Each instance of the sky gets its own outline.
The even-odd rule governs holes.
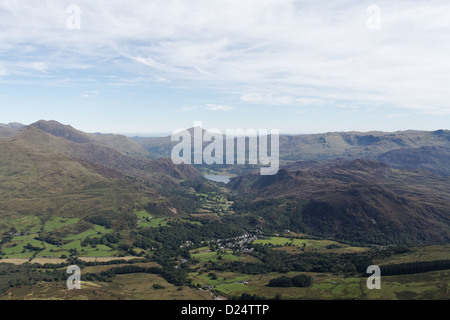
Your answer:
[[[19,122],[27,125],[40,120],[55,120],[87,132],[120,133],[130,135],[168,134],[178,129],[193,127],[195,121],[202,121],[204,129],[278,129],[282,133],[319,133],[341,131],[381,131],[450,129],[450,4],[448,0],[349,1],[293,0],[63,0],[1,0],[0,5],[0,123]]]

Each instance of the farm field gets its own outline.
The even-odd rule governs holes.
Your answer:
[[[417,261],[430,261],[435,260],[450,259],[450,244],[444,245],[425,246],[419,247],[412,247],[409,252],[393,255],[395,256],[385,258],[381,260],[376,260],[373,262],[381,265],[388,264],[392,264],[407,263]]]
[[[440,270],[414,274],[382,276],[381,290],[369,290],[366,285],[367,278],[354,270],[348,271],[304,271],[250,271],[242,266],[266,265],[270,263],[277,268],[284,269],[283,263],[275,264],[276,258],[264,261],[268,257],[276,257],[278,253],[284,260],[296,256],[314,256],[316,260],[329,255],[345,265],[346,261],[339,260],[339,256],[373,254],[374,250],[385,250],[380,246],[356,246],[328,239],[322,239],[304,234],[291,232],[267,234],[257,233],[232,241],[233,250],[217,240],[235,239],[231,237],[216,237],[202,243],[198,242],[193,248],[188,248],[194,242],[184,240],[192,236],[192,230],[208,231],[207,227],[210,222],[205,216],[218,218],[235,216],[225,215],[206,208],[215,201],[222,203],[225,198],[205,193],[199,196],[205,199],[204,214],[177,215],[151,214],[145,210],[135,210],[136,231],[118,231],[99,224],[89,223],[81,219],[56,216],[44,221],[28,217],[7,220],[0,226],[7,236],[0,246],[0,263],[9,263],[19,266],[29,262],[43,265],[65,263],[66,258],[74,254],[82,261],[89,263],[99,262],[82,268],[82,274],[104,274],[113,269],[128,266],[128,261],[121,264],[108,264],[112,260],[142,259],[142,262],[131,261],[129,266],[164,270],[166,276],[150,272],[117,274],[109,280],[99,277],[95,280],[82,280],[82,290],[68,292],[65,281],[37,281],[35,285],[15,286],[6,290],[0,299],[48,299],[125,300],[129,299],[148,300],[193,300],[234,299],[247,295],[268,299],[323,300],[349,299],[363,300],[448,299],[448,282],[450,270]],[[381,266],[391,264],[450,259],[450,245],[414,246],[390,255],[379,254],[373,263]],[[313,283],[308,287],[269,287],[270,281],[283,276],[291,277],[305,275],[311,277]],[[160,259],[153,260],[155,252],[152,248],[155,239],[163,245],[171,244],[178,254],[167,257],[164,249],[160,251]],[[156,235],[150,247],[142,247],[128,240],[132,232],[150,238]],[[176,284],[179,279],[175,267],[184,269],[183,284]],[[121,243],[100,242],[107,237],[119,237]],[[255,236],[251,242],[240,244],[240,240]],[[252,246],[264,248],[256,252],[251,251]],[[184,231],[183,238],[175,232],[170,230]],[[17,223],[17,227],[10,232],[12,223]],[[61,242],[52,242],[53,237],[57,237]],[[220,228],[226,228],[226,224],[219,224]],[[323,264],[327,266],[328,262],[322,259]]]
[[[332,252],[347,253],[364,252],[369,249],[366,247],[357,247],[344,244],[331,240],[304,239],[274,236],[256,240],[254,243],[257,244],[267,245],[275,247],[281,247],[286,250],[293,252],[299,252],[301,248],[305,252],[312,251],[325,251]],[[290,248],[294,246],[294,249]]]
[[[107,257],[118,255],[118,251],[108,246],[102,244],[90,245],[82,245],[83,240],[90,239],[99,238],[113,231],[103,226],[81,222],[79,218],[67,218],[55,216],[43,223],[40,219],[27,217],[7,220],[3,223],[3,234],[9,234],[9,238],[1,243],[0,250],[0,258],[5,260],[12,259],[58,258],[70,256],[72,250],[76,250],[80,256]],[[58,243],[48,242],[46,237],[55,238],[56,236],[61,239]],[[14,222],[18,222],[16,226],[10,227]]]
[[[10,289],[2,296],[1,300],[14,300],[18,299],[31,300],[53,299],[76,300],[110,300],[208,300],[212,300],[213,296],[222,297],[237,297],[244,293],[269,298],[304,300],[334,300],[339,299],[376,300],[415,300],[430,299],[435,300],[448,299],[448,280],[450,276],[450,270],[445,270],[420,274],[382,277],[381,290],[368,290],[365,284],[367,278],[350,277],[346,278],[328,274],[321,274],[307,273],[314,278],[313,286],[306,288],[276,288],[266,287],[271,278],[279,277],[279,274],[259,275],[252,276],[229,273],[217,273],[218,280],[211,280],[205,275],[200,276],[192,274],[195,283],[212,287],[211,291],[206,289],[198,289],[186,287],[181,288],[173,285],[156,275],[148,274],[137,274],[119,275],[111,283],[83,281],[81,290],[68,291],[64,282],[53,283],[41,282],[36,285]],[[158,284],[164,288],[154,289],[152,284]],[[290,273],[289,277],[298,273]]]
[[[192,230],[207,231],[209,223],[229,217],[234,218],[234,214],[223,214],[213,203],[232,204],[218,194],[196,193],[203,200],[202,213],[194,212],[190,215],[151,214],[145,210],[135,210],[136,230],[119,231],[80,219],[55,216],[43,221],[31,217],[6,220],[1,226],[4,234],[9,235],[0,245],[0,264],[9,263],[19,266],[29,263],[41,265],[67,263],[66,258],[75,254],[79,260],[92,264],[82,267],[82,274],[97,274],[97,279],[82,280],[82,289],[68,292],[65,280],[38,281],[33,285],[26,284],[5,289],[0,299],[11,300],[19,299],[128,300],[192,300],[237,299],[244,295],[268,299],[299,300],[371,300],[448,299],[448,282],[450,270],[440,270],[416,274],[382,276],[381,290],[369,290],[366,285],[367,278],[352,269],[348,271],[306,271],[268,272],[264,269],[244,269],[245,265],[254,266],[271,264],[280,270],[286,266],[280,261],[279,265],[275,264],[276,259],[264,260],[278,255],[287,261],[292,257],[305,255],[319,260],[328,255],[345,266],[346,261],[339,260],[339,256],[345,256],[373,254],[374,250],[385,250],[380,246],[356,246],[329,239],[322,239],[305,234],[292,232],[278,233],[259,233],[247,234],[244,238],[224,237],[210,238],[189,248],[194,242],[184,240],[192,236]],[[412,247],[394,254],[381,255],[372,262],[380,266],[392,264],[450,259],[450,245],[433,245],[435,246]],[[269,286],[270,281],[284,276],[293,277],[304,274],[313,280],[309,287],[277,287]],[[163,275],[150,272],[117,274],[109,280],[101,277],[109,271],[127,266],[165,270]],[[132,232],[154,240],[148,248],[130,241]],[[159,258],[154,259],[155,251],[152,247],[156,239],[162,246]],[[165,256],[166,244],[171,244],[179,255]],[[109,264],[113,260],[129,260],[142,259],[142,262],[123,262],[119,264]],[[108,237],[120,239],[117,243],[103,242]],[[175,268],[182,268],[184,273],[181,280]],[[184,231],[182,239],[177,233],[170,230]],[[234,247],[224,245],[229,239]],[[322,259],[323,265],[329,268],[330,264]],[[227,227],[224,223],[215,232]],[[52,242],[53,237],[58,238],[60,242]],[[11,229],[12,223],[17,223],[17,227]],[[239,241],[252,238],[251,242]],[[255,245],[256,252],[249,250]]]
[[[224,250],[219,253],[211,250],[207,247],[204,247],[196,249],[190,251],[192,257],[197,260],[201,263],[203,262],[236,261],[252,261],[255,259],[247,255],[236,255],[230,250]]]
[[[155,216],[151,214],[144,210],[135,211],[135,213],[138,218],[138,224],[139,228],[143,228],[148,227],[155,228],[168,226],[169,222],[185,222],[194,224],[201,225],[201,222],[187,219],[170,216],[160,216],[162,215]]]
[[[199,275],[193,274],[194,283],[198,283],[202,286],[210,286],[215,294],[230,297],[237,297],[243,294],[255,295],[271,299],[276,298],[282,299],[329,300],[351,299],[364,300],[384,300],[431,299],[435,300],[448,299],[448,280],[450,276],[450,270],[436,271],[420,274],[389,276],[382,277],[381,290],[369,290],[366,285],[367,277],[347,277],[330,274],[304,273],[273,274],[261,275],[247,275],[216,272],[217,280],[212,280],[206,275]],[[300,274],[307,274],[313,278],[312,287],[302,288],[291,287],[287,288],[276,288],[267,286],[270,280],[282,276],[294,276]]]

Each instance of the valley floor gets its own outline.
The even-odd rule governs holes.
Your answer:
[[[366,285],[367,278],[347,277],[341,277],[330,274],[311,274],[315,282],[310,288],[270,288],[266,286],[270,279],[277,275],[272,274],[247,277],[248,285],[230,280],[230,274],[218,274],[219,281],[214,287],[214,291],[185,287],[181,288],[168,283],[157,275],[147,274],[137,274],[119,275],[111,283],[82,281],[80,290],[68,290],[64,281],[54,283],[40,282],[32,286],[23,286],[9,289],[1,296],[0,300],[146,300],[202,300],[225,299],[227,295],[234,295],[247,294],[279,299],[314,300],[339,300],[343,299],[372,300],[449,300],[448,281],[450,277],[450,269],[419,274],[390,276],[383,277],[380,290],[375,289],[369,290]],[[153,284],[160,284],[163,289],[154,289]],[[242,277],[242,275],[234,274],[235,279]],[[229,280],[222,280],[225,276]],[[193,276],[197,280],[201,280]]]
[[[450,299],[449,290],[450,269],[408,274],[381,276],[381,289],[369,289],[366,284],[368,276],[323,272],[300,272],[253,274],[247,274],[236,272],[212,270],[208,273],[198,267],[205,263],[224,263],[232,261],[254,262],[255,258],[249,255],[235,255],[230,251],[220,251],[220,255],[206,247],[192,250],[192,257],[200,262],[191,267],[189,278],[193,280],[191,286],[178,286],[170,283],[157,274],[143,273],[118,274],[110,281],[81,281],[81,290],[67,290],[66,280],[48,281],[38,281],[32,285],[20,285],[4,290],[0,297],[0,300],[171,300],[202,300],[235,299],[243,295],[263,298],[267,300],[274,299],[293,300],[339,300],[343,299],[360,300],[446,300]],[[425,247],[415,247],[406,252],[392,255],[373,262],[380,265],[408,263],[416,261],[432,261],[450,258],[449,245],[436,245]],[[116,259],[118,257],[104,258],[84,258],[84,261],[98,261],[100,265],[85,266],[81,273],[101,273],[117,267],[131,265],[142,267],[160,267],[156,262],[138,262],[135,257],[125,257],[122,264],[101,264]],[[284,288],[267,286],[270,280],[283,276],[292,277],[301,274],[312,277],[312,285],[308,287],[288,287]],[[271,248],[292,253],[293,249],[301,250],[305,241],[312,251],[331,244],[324,240],[307,240],[293,239],[294,246],[287,245]],[[3,259],[0,264],[0,269],[14,262],[18,264],[26,261],[22,259]],[[277,245],[286,238],[272,237],[258,242],[270,241]],[[31,262],[43,264],[57,262],[52,259],[42,258]],[[344,250],[350,248],[354,251],[356,247],[347,247],[343,245],[341,247],[327,250]]]

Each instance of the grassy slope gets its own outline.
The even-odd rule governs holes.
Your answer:
[[[158,212],[171,213],[170,191],[179,188],[179,181],[187,176],[196,174],[195,170],[181,166],[177,167],[165,160],[151,160],[133,157],[98,142],[92,142],[81,132],[68,130],[74,136],[54,136],[34,127],[28,127],[10,137],[0,139],[0,219],[0,233],[9,232],[13,227],[17,232],[26,233],[26,239],[13,238],[10,242],[2,245],[3,257],[18,258],[30,258],[36,253],[22,248],[31,242],[33,246],[44,248],[37,257],[47,256],[56,257],[68,254],[68,249],[77,249],[82,256],[114,256],[118,252],[102,245],[94,247],[81,247],[80,242],[88,237],[92,238],[112,231],[83,221],[86,216],[103,216],[117,227],[128,223],[123,218],[125,214],[132,216],[135,207],[142,207],[154,202],[159,205]],[[62,240],[64,244],[59,248],[45,242],[33,243],[38,235]],[[179,200],[177,212],[180,216],[183,212],[183,202]],[[161,195],[160,190],[165,191],[166,195]]]
[[[63,216],[68,215],[80,215],[97,210],[111,210],[127,203],[133,202],[134,194],[133,186],[121,175],[86,162],[78,161],[63,154],[41,149],[25,139],[13,139],[8,141],[0,140],[0,147],[2,151],[0,155],[0,212],[2,216],[20,213],[33,213],[39,216],[52,215],[56,213]],[[43,134],[44,138],[53,139],[47,136]]]

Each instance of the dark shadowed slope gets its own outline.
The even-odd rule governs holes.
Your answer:
[[[241,194],[246,194],[254,202],[270,199],[288,199],[302,204],[302,210],[297,213],[297,226],[304,231],[319,235],[346,240],[381,243],[435,243],[448,242],[450,238],[450,178],[432,174],[427,171],[407,171],[393,169],[386,164],[370,160],[362,160],[315,162],[293,164],[287,169],[281,169],[275,176],[248,175],[232,179],[229,185]]]
[[[435,146],[424,146],[424,147],[409,149],[399,149],[390,151],[380,155],[376,159],[387,163],[394,168],[415,169],[426,169],[439,174],[450,175],[450,146],[437,147]]]

